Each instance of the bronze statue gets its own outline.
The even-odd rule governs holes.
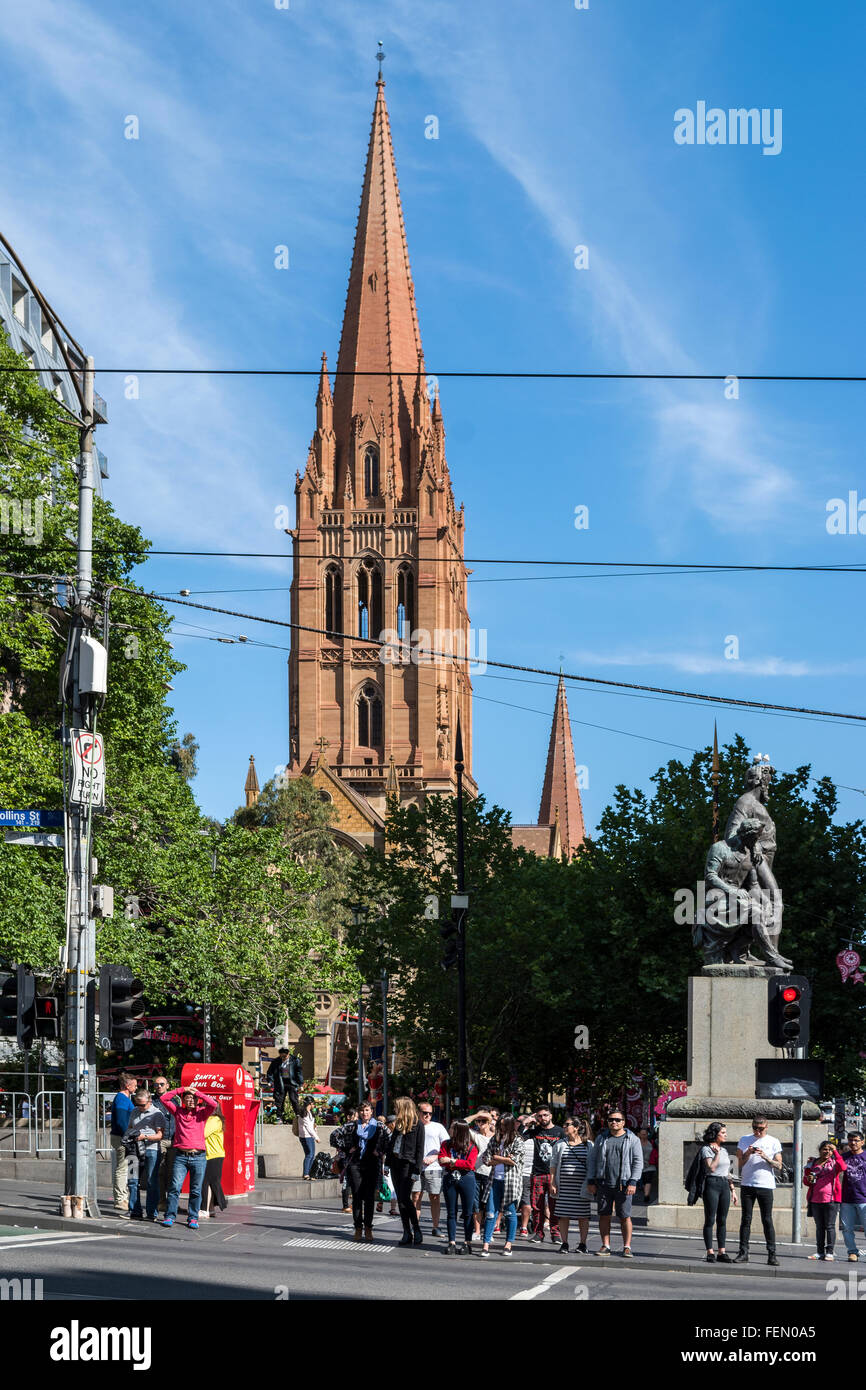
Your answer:
[[[728,819],[725,832],[726,838],[736,833],[745,818],[754,819],[760,824],[757,846],[763,861],[761,880],[769,895],[768,907],[773,908],[765,924],[768,936],[774,950],[778,953],[782,924],[783,901],[781,891],[775,878],[773,865],[777,846],[775,824],[767,807],[771,781],[775,771],[766,756],[763,760],[759,754],[747,770],[745,791],[737,800]]]
[[[760,845],[764,824],[761,818],[745,816],[739,819],[736,830],[711,846],[705,868],[706,902],[705,921],[694,928],[694,944],[702,946],[706,964],[762,964],[761,960],[748,951],[752,942],[762,949],[767,965],[788,972],[793,964],[779,953],[777,924],[781,918],[781,904],[775,900],[780,891]]]

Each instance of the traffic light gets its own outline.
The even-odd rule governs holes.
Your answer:
[[[34,1032],[36,1038],[58,1040],[60,1036],[60,1002],[57,996],[37,996],[34,1001]]]
[[[461,913],[455,909],[451,920],[440,923],[440,933],[443,939],[443,951],[441,966],[443,970],[448,970],[457,964],[458,958],[458,938]]]
[[[98,1000],[98,1042],[103,1049],[118,1049],[141,1035],[145,1028],[144,1021],[143,984],[128,967],[117,965],[100,966]]]
[[[35,980],[24,965],[16,965],[11,972],[0,973],[0,1035],[14,1037],[19,1048],[26,1051],[32,1045],[34,1034],[34,1016]]]
[[[768,982],[768,1040],[773,1047],[792,1049],[807,1046],[809,1041],[809,1021],[811,994],[809,982],[805,977],[797,975],[783,975],[770,978]]]

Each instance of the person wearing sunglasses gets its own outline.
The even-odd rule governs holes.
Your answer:
[[[845,1157],[847,1169],[843,1177],[841,1195],[841,1225],[849,1262],[857,1262],[859,1258],[856,1242],[856,1229],[858,1225],[866,1232],[866,1152],[864,1148],[864,1136],[860,1130],[847,1133],[848,1151]]]
[[[638,1135],[626,1129],[624,1115],[620,1108],[614,1106],[607,1118],[607,1133],[603,1129],[589,1154],[587,1191],[598,1200],[599,1231],[602,1243],[596,1255],[610,1256],[610,1229],[613,1212],[619,1218],[624,1245],[623,1256],[631,1259],[632,1221],[631,1217],[632,1201],[643,1172],[643,1153]]]
[[[577,1220],[579,1232],[578,1253],[587,1253],[591,1204],[586,1184],[589,1155],[592,1143],[588,1124],[582,1118],[569,1116],[563,1122],[565,1137],[554,1146],[550,1190],[556,1202],[556,1211],[562,1238],[560,1253],[569,1253],[568,1235],[571,1218]]]
[[[412,1200],[419,1217],[424,1193],[428,1194],[432,1225],[431,1235],[436,1239],[441,1235],[439,1227],[442,1187],[444,1171],[439,1162],[440,1147],[449,1140],[449,1131],[433,1117],[433,1105],[428,1101],[421,1101],[418,1106],[418,1114],[425,1133],[424,1150],[421,1171],[412,1185]]]
[[[809,1255],[810,1260],[833,1261],[837,1219],[842,1197],[842,1177],[847,1171],[847,1163],[838,1152],[833,1141],[827,1138],[819,1146],[817,1158],[810,1158],[803,1173],[803,1182],[809,1192],[809,1208],[816,1227],[816,1253]]]
[[[738,1143],[737,1154],[741,1188],[741,1218],[738,1254],[733,1263],[745,1263],[749,1261],[749,1243],[754,1204],[758,1204],[767,1248],[769,1265],[777,1266],[779,1261],[776,1255],[776,1236],[773,1221],[773,1206],[776,1175],[782,1169],[782,1148],[780,1142],[768,1133],[767,1116],[755,1115],[752,1124],[753,1133],[742,1137]]]

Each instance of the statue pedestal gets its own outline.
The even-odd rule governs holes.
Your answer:
[[[684,1181],[705,1129],[714,1120],[726,1123],[733,1175],[737,1178],[736,1144],[744,1134],[751,1134],[751,1118],[758,1113],[768,1116],[768,1133],[781,1141],[786,1168],[793,1169],[793,1105],[790,1101],[754,1099],[756,1058],[783,1057],[783,1051],[771,1048],[767,1041],[767,978],[780,972],[764,966],[709,965],[689,979],[688,1010],[688,1094],[669,1102],[666,1119],[659,1126],[659,1194],[657,1204],[647,1208],[648,1226],[699,1230],[703,1224],[703,1203],[688,1207]],[[803,1118],[804,1159],[817,1152],[817,1143],[827,1135],[817,1104],[805,1102]],[[792,1185],[777,1185],[774,1203],[774,1222],[779,1239],[790,1239],[792,1224]],[[736,1246],[740,1207],[731,1207],[728,1218],[728,1248]],[[752,1225],[752,1245],[755,1250],[762,1248],[762,1229],[756,1212]],[[806,1189],[801,1192],[804,1234]]]

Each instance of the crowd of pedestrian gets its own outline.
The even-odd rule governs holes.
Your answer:
[[[355,1241],[372,1242],[374,1217],[386,1200],[403,1225],[400,1246],[423,1246],[420,1219],[423,1197],[428,1196],[433,1238],[442,1239],[444,1254],[489,1257],[495,1235],[505,1235],[499,1254],[511,1257],[518,1238],[542,1245],[547,1237],[563,1253],[589,1254],[590,1219],[596,1211],[600,1244],[594,1255],[611,1256],[611,1223],[618,1221],[624,1258],[632,1258],[632,1207],[639,1190],[649,1203],[658,1162],[657,1145],[646,1129],[630,1129],[623,1109],[611,1104],[592,1117],[566,1116],[560,1126],[546,1104],[518,1118],[491,1105],[445,1127],[429,1099],[398,1098],[393,1114],[376,1117],[371,1101],[346,1106],[331,1134],[332,1173],[339,1178],[342,1210],[352,1215]],[[190,1086],[171,1089],[165,1076],[154,1076],[149,1089],[123,1073],[111,1109],[115,1209],[121,1218],[175,1224],[183,1184],[189,1175],[187,1223],[192,1230],[227,1206],[221,1184],[224,1120],[220,1104]],[[708,1124],[686,1182],[690,1203],[703,1200],[703,1239],[708,1263],[748,1263],[754,1210],[758,1206],[769,1265],[778,1265],[773,1210],[776,1185],[785,1174],[780,1140],[769,1133],[767,1117],[759,1114],[733,1148],[723,1121]],[[856,1228],[866,1233],[866,1143],[857,1129],[838,1148],[833,1139],[823,1140],[803,1172],[817,1247],[809,1259],[833,1261],[839,1219],[849,1262],[857,1262]],[[304,1157],[304,1176],[309,1178],[316,1152],[315,1117],[310,1097],[291,1097]],[[730,1257],[726,1248],[728,1214],[740,1201],[739,1253]],[[293,1087],[286,1070],[285,1100]]]
[[[182,1186],[189,1175],[187,1226],[198,1229],[200,1219],[208,1219],[227,1206],[220,1179],[224,1160],[224,1118],[220,1104],[190,1086],[171,1089],[165,1076],[153,1077],[150,1091],[128,1073],[122,1073],[111,1108],[110,1139],[114,1167],[113,1192],[115,1210],[120,1219],[158,1221],[162,1214],[162,1226],[171,1227],[177,1218]]]

